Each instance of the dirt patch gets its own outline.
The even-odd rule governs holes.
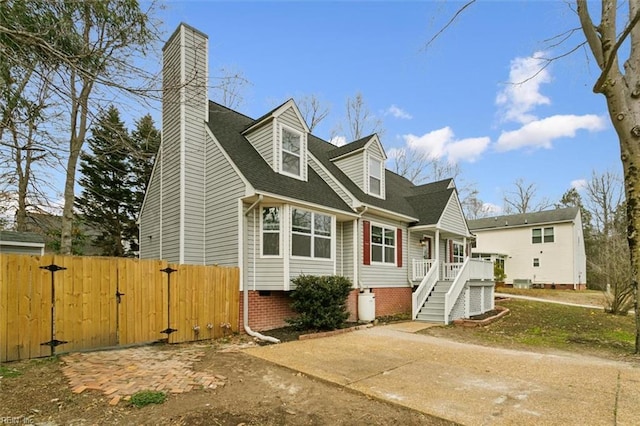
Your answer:
[[[160,405],[151,405],[137,409],[124,400],[113,406],[108,403],[113,399],[99,391],[87,389],[80,393],[73,393],[68,381],[61,371],[64,363],[61,358],[15,362],[2,365],[22,373],[16,377],[0,378],[0,418],[9,419],[14,423],[41,423],[52,425],[119,424],[154,425],[158,424],[179,425],[311,425],[357,424],[380,425],[395,424],[418,425],[442,425],[450,423],[423,415],[414,411],[370,398],[334,385],[312,379],[302,374],[247,355],[238,348],[240,344],[252,343],[244,335],[229,345],[212,344],[205,347],[200,343],[197,350],[206,352],[192,367],[195,372],[224,376],[224,386],[201,388],[178,394],[169,393],[167,401]],[[165,345],[153,349],[169,352],[183,350],[185,345]]]

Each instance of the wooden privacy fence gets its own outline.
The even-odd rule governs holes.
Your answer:
[[[117,258],[60,256],[56,255],[34,256],[1,254],[0,259],[0,362],[48,356],[55,352],[65,352],[156,341],[166,339],[170,343],[216,338],[238,330],[239,306],[239,269],[226,267],[170,264],[164,261]],[[55,309],[52,334],[52,305]],[[167,274],[167,267],[176,271]],[[52,304],[52,286],[54,291],[54,303]]]

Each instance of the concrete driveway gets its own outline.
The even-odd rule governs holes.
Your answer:
[[[416,321],[371,328],[324,338],[306,340],[246,349],[247,353],[320,379],[425,413],[467,425],[637,425],[640,421],[640,365],[564,353],[546,354],[490,348],[454,342],[414,333],[426,325]]]

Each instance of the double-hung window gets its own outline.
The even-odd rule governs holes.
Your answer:
[[[280,211],[279,207],[262,207],[262,256],[280,256]]]
[[[547,227],[545,228],[532,228],[532,244],[547,243],[554,243],[554,227]]]
[[[452,247],[453,251],[452,255],[453,263],[463,263],[464,261],[464,244],[457,242],[454,241]]]
[[[296,256],[331,259],[332,235],[332,218],[330,216],[295,208],[292,211],[292,226],[291,255]]]
[[[380,196],[382,195],[382,163],[380,160],[370,157],[369,160],[369,193],[373,195]]]
[[[371,227],[371,261],[383,263],[395,264],[396,258],[396,230],[393,228],[389,228],[381,226],[373,225]]]
[[[302,159],[301,155],[302,151],[302,135],[299,133],[284,127],[282,127],[281,164],[281,168],[283,172],[297,177],[301,177],[301,171]]]

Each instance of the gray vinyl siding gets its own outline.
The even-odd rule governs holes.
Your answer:
[[[272,168],[277,171],[274,159],[274,139],[272,122],[270,122],[265,125],[257,129],[255,129],[246,135],[247,140],[252,144],[257,151]]]
[[[290,267],[289,278],[293,279],[301,275],[317,275],[321,276],[326,275],[334,275],[334,260],[321,260],[310,258],[301,258],[297,257],[295,258],[290,258]],[[295,290],[295,285],[291,282],[291,290]]]
[[[337,273],[348,278],[353,282],[355,278],[354,275],[354,250],[353,243],[354,221],[347,222],[343,222],[339,223],[342,229],[341,242],[338,246],[341,251],[341,263],[337,264],[342,268]]]
[[[204,230],[205,200],[205,132],[204,113],[207,109],[208,104],[206,87],[207,63],[207,39],[200,34],[185,28],[185,44],[193,44],[184,49],[186,77],[187,84],[184,88],[185,93],[184,114],[184,138],[182,142],[184,146],[184,185],[182,189],[184,193],[184,264],[204,264],[205,260],[204,250],[205,228]]]
[[[336,242],[335,265],[336,263],[335,273],[338,275],[343,275],[343,228],[344,222],[336,222]]]
[[[340,197],[346,204],[351,206],[353,203],[351,196],[343,189],[333,177],[329,174],[311,157],[309,157],[309,164],[318,175],[330,186],[333,191],[337,193]]]
[[[160,190],[162,175],[162,154],[161,150],[156,157],[156,164],[148,187],[144,204],[140,216],[139,244],[140,248],[139,256],[143,259],[161,259],[160,242],[161,244],[160,223]]]
[[[209,265],[214,264],[225,266],[238,266],[239,251],[238,206],[238,199],[244,195],[245,189],[244,182],[229,163],[218,146],[207,133],[206,138],[207,143],[206,168],[207,172],[206,181],[205,250],[206,255],[205,263]]]
[[[402,246],[403,266],[398,268],[395,264],[387,265],[378,264],[364,265],[362,257],[363,255],[363,233],[361,228],[359,231],[360,263],[361,261],[360,278],[364,287],[404,287],[408,286],[407,275],[408,262],[407,247],[407,228],[402,223],[372,216],[365,216],[364,220],[370,221],[372,225],[385,225],[402,229]],[[397,236],[396,238],[396,246],[397,244]]]
[[[364,177],[364,164],[363,153],[360,153],[335,161],[335,164],[361,189],[365,192]]]
[[[385,157],[384,153],[381,148],[381,147],[378,143],[370,142],[367,146],[367,152],[371,155],[380,159],[382,159]]]
[[[441,227],[443,230],[455,233],[459,235],[468,235],[468,231],[466,227],[466,223],[465,219],[454,194],[453,193],[449,200],[440,220]]]
[[[162,125],[162,176],[163,182],[161,194],[162,222],[160,226],[162,233],[162,247],[161,254],[163,258],[171,262],[180,262],[180,193],[181,189],[180,182],[180,150],[181,146],[180,137],[180,80],[180,41],[176,40],[172,43],[167,45],[164,51],[163,97]]]
[[[260,223],[261,217],[261,206],[256,206],[246,217],[247,230],[246,241],[245,272],[245,282],[249,290],[284,290],[284,262],[285,256],[282,252],[280,257],[261,257]],[[288,234],[286,230],[282,230],[281,237]],[[249,205],[245,203],[243,211],[246,211]]]
[[[294,112],[293,107],[286,109],[283,113],[279,115],[278,119],[281,123],[293,128],[301,133],[305,133],[305,130],[303,126],[300,122],[296,113]]]

